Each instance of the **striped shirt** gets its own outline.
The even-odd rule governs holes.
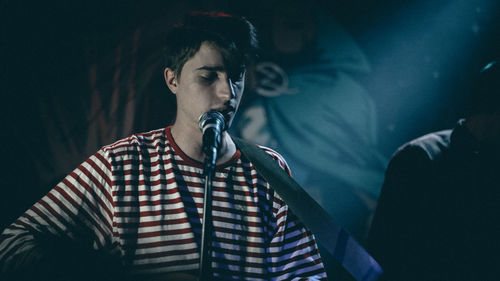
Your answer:
[[[36,232],[45,232],[77,239],[84,233],[91,236],[94,249],[107,251],[116,254],[133,275],[150,277],[175,272],[196,272],[199,267],[204,185],[203,165],[185,155],[175,143],[170,132],[171,127],[135,135],[104,147],[84,162],[1,234],[0,244],[0,265],[14,261],[19,250],[32,241]],[[219,279],[272,280],[310,280],[327,279],[314,237],[298,220],[263,178],[257,174],[255,168],[238,150],[228,162],[217,166],[213,184],[213,205],[212,266],[214,275]],[[289,173],[286,163],[278,153],[266,147],[261,147],[270,155]]]

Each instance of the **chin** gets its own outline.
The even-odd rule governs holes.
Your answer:
[[[234,113],[229,113],[231,114],[224,114],[224,117],[226,125],[226,129],[227,131],[230,127],[233,121],[234,117]]]

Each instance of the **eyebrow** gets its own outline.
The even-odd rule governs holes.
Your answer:
[[[223,66],[203,66],[198,68],[195,70],[200,70],[217,71],[225,71],[225,67]]]

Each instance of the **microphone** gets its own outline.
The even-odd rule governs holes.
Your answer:
[[[221,140],[222,133],[226,128],[226,123],[223,114],[218,111],[214,110],[210,110],[200,116],[198,124],[200,129],[203,133],[203,151],[206,156],[205,163],[207,166],[207,159],[209,165],[213,165],[215,168],[216,156],[218,151],[221,144]]]
[[[200,116],[198,124],[200,129],[203,133],[203,151],[205,154],[204,168],[205,182],[204,205],[203,210],[201,243],[200,256],[200,263],[199,280],[212,280],[212,273],[211,264],[212,256],[211,245],[213,228],[212,215],[212,178],[215,174],[215,171],[217,155],[222,140],[221,135],[226,126],[223,114],[215,110],[210,110]]]

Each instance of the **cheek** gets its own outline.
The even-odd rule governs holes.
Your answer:
[[[242,82],[235,86],[234,91],[235,96],[237,101],[240,101],[242,97],[244,90],[244,83],[242,80]]]
[[[243,94],[243,89],[241,90],[237,90],[235,93],[235,97],[238,103],[241,101]]]
[[[184,99],[192,101],[194,100],[195,101],[200,100],[203,98],[202,89],[195,84],[196,83],[190,83],[192,84],[185,85],[182,90],[182,94]]]
[[[198,116],[205,112],[209,110],[212,104],[215,99],[211,91],[205,87],[201,86],[197,86],[194,82],[193,84],[185,88],[183,94],[184,94],[183,101],[183,106],[186,110],[191,112],[194,116]]]

